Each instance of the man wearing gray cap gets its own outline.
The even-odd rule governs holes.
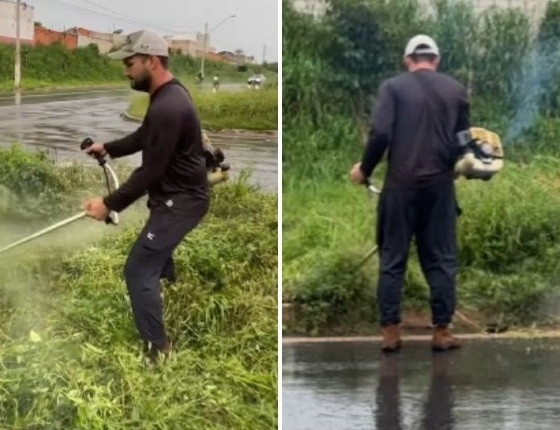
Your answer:
[[[388,168],[378,207],[377,233],[380,261],[378,296],[382,337],[382,350],[386,352],[396,351],[401,347],[400,330],[400,307],[403,283],[411,237],[415,235],[421,267],[430,288],[433,331],[432,347],[436,352],[460,347],[460,341],[450,333],[449,328],[455,309],[455,281],[458,263],[456,239],[456,225],[457,207],[454,188],[454,169],[458,148],[456,133],[469,128],[469,101],[464,87],[451,78],[438,72],[440,57],[438,46],[430,36],[417,35],[407,43],[404,54],[404,61],[408,71],[384,82],[381,86],[365,151],[361,163],[357,163],[350,172],[351,180],[359,184],[365,182],[388,149]]]
[[[150,216],[132,249],[127,260],[124,272],[136,325],[145,345],[145,349],[152,361],[157,361],[160,353],[167,357],[171,351],[171,343],[165,332],[163,320],[163,306],[159,288],[159,281],[162,277],[174,282],[173,251],[188,232],[195,228],[207,212],[209,205],[209,187],[203,151],[200,122],[188,91],[174,77],[168,69],[168,44],[161,36],[150,31],[139,31],[129,35],[124,45],[117,51],[109,54],[110,58],[122,60],[125,66],[125,74],[130,80],[133,89],[150,93],[150,103],[142,124],[135,132],[123,138],[107,143],[95,143],[87,150],[91,154],[107,154],[113,158],[121,157],[142,151],[142,163],[119,189],[103,198],[99,197],[88,200],[83,206],[90,217],[104,221],[111,210],[119,212],[147,193]]]

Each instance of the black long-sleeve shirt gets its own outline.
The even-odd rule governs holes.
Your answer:
[[[158,199],[180,194],[186,194],[194,198],[209,199],[209,187],[204,157],[200,123],[194,106],[187,91],[175,78],[160,87],[150,97],[150,103],[142,125],[133,133],[123,138],[104,144],[105,150],[113,159],[142,151],[142,163],[118,189],[103,199],[108,208],[118,212],[124,209],[147,192],[150,199]]]
[[[387,188],[414,187],[428,185],[445,178],[453,178],[453,169],[458,143],[455,133],[469,128],[469,103],[467,94],[462,85],[448,76],[438,72],[426,69],[421,69],[411,73],[404,73],[386,81],[381,85],[361,166],[361,170],[365,177],[369,177],[388,148],[388,169],[384,185]]]

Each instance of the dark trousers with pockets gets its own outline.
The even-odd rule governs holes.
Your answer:
[[[432,314],[432,323],[441,327],[450,323],[455,309],[455,281],[458,264],[458,254],[456,242],[456,226],[457,208],[453,180],[445,180],[436,184],[419,188],[408,188],[383,190],[378,207],[378,226],[377,233],[380,261],[380,272],[378,290],[378,301],[381,325],[400,324],[401,298],[410,242],[413,234],[416,238],[417,248],[422,270],[430,288],[430,298]]]
[[[208,200],[188,199],[188,195],[171,199],[173,207],[169,207],[162,203],[150,204],[150,216],[133,247],[128,257],[124,271],[125,278],[131,302],[135,323],[140,335],[144,340],[152,342],[160,347],[167,339],[163,321],[163,305],[160,293],[159,280],[165,277],[171,281],[175,281],[175,271],[172,255],[174,250],[188,232],[196,227],[208,210]]]

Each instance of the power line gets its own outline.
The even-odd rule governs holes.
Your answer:
[[[89,0],[81,0],[89,4],[94,6],[118,16],[126,19],[136,21],[134,22],[148,24],[152,25],[154,23],[140,19],[136,17],[132,17],[121,12],[116,11],[108,8],[102,5],[96,3]],[[163,28],[165,27],[160,27]]]
[[[65,7],[70,7],[76,10],[82,11],[95,14],[136,24],[148,25],[154,28],[163,29],[170,32],[196,33],[201,31],[201,28],[195,29],[181,25],[163,26],[154,22],[140,19],[136,17],[132,17],[121,12],[116,11],[105,6],[94,2],[90,0],[80,0],[110,13],[101,12],[74,5],[58,0],[45,0],[53,3],[57,3]],[[0,0],[1,1],[10,1],[8,0]]]
[[[115,14],[124,16],[130,18],[122,13],[115,11],[104,6],[90,1],[88,0],[81,0],[87,3],[92,5],[109,12]]]
[[[42,0],[47,2],[52,3],[54,7],[58,6],[63,7],[66,12],[69,9],[80,13],[84,12],[90,14],[92,14],[112,19],[113,20],[122,21],[138,25],[139,24],[143,26],[148,25],[153,28],[162,30],[173,33],[174,30],[164,26],[154,23],[155,22],[136,20],[136,19],[124,16],[115,16],[115,15],[97,11],[63,2],[59,0]]]
[[[87,3],[114,14],[127,18],[139,20],[137,19],[139,18],[131,17],[121,12],[116,11],[108,8],[102,5],[96,3],[89,0],[81,0]],[[199,32],[200,30],[201,29],[194,30],[190,28],[186,29],[187,28],[180,25],[176,25],[172,24],[172,28],[176,31],[189,32]]]
[[[136,25],[147,26],[154,29],[164,30],[164,31],[172,34],[191,33],[200,33],[200,30],[187,29],[186,27],[180,26],[175,26],[170,27],[158,24],[154,22],[138,19],[109,8],[90,0],[82,0],[82,1],[105,11],[103,12],[63,1],[59,0],[43,0],[41,7],[52,7],[56,9],[62,9],[67,12],[69,10],[82,14],[90,15],[94,15],[110,19],[113,21],[131,23]],[[225,44],[225,41],[220,41],[220,39],[214,37],[215,43]],[[0,0],[0,2],[11,3],[15,4],[15,0]],[[230,44],[232,40],[228,40],[226,44]]]

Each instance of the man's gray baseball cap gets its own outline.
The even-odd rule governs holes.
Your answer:
[[[129,34],[126,38],[124,45],[121,46],[119,50],[109,53],[108,56],[113,59],[122,60],[137,54],[141,54],[168,57],[168,44],[166,40],[156,33],[148,30],[144,30]]]
[[[439,49],[435,41],[430,37],[426,35],[421,34],[415,36],[409,40],[407,44],[405,49],[404,56],[407,57],[414,54],[431,54],[439,57],[440,55]]]

